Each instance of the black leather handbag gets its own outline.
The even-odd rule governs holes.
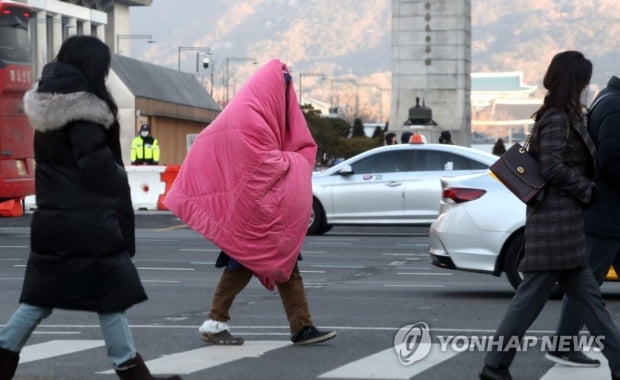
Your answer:
[[[539,163],[530,154],[527,149],[529,146],[530,134],[523,145],[516,143],[505,152],[500,157],[496,162],[491,165],[490,170],[512,193],[525,203],[527,203],[537,196],[546,184],[540,173]]]

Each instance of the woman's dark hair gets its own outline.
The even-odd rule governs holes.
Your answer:
[[[593,68],[592,64],[581,52],[575,51],[565,51],[555,55],[551,61],[543,80],[543,86],[548,90],[542,106],[535,112],[533,116],[535,120],[539,120],[546,111],[550,108],[557,108],[566,112],[570,118],[582,116],[582,106],[580,100],[580,95],[583,90],[590,82]]]
[[[66,39],[63,43],[55,59],[58,62],[69,64],[77,68],[84,76],[88,82],[91,92],[106,103],[114,116],[115,121],[108,131],[108,140],[116,152],[120,156],[120,147],[119,143],[120,135],[120,126],[118,122],[118,108],[113,98],[106,87],[105,81],[110,69],[111,61],[111,53],[109,47],[103,42],[94,36],[82,35],[75,35]]]

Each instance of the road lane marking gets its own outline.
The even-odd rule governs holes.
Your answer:
[[[429,276],[427,275],[434,276],[451,276],[454,274],[452,273],[432,273],[412,272],[398,272],[395,274],[400,275],[422,275]]]
[[[433,288],[446,287],[445,285],[441,285],[421,284],[384,284],[384,287],[426,287]]]
[[[219,252],[222,250],[218,249],[199,248],[182,248],[178,250],[184,252]]]
[[[166,355],[156,359],[146,361],[146,364],[152,374],[168,374],[172,373],[186,375],[241,359],[250,358],[257,358],[272,350],[291,345],[291,341],[247,341],[242,345],[234,346],[212,345],[192,350]],[[103,371],[97,374],[114,374],[113,370]]]
[[[47,342],[25,346],[20,353],[19,363],[21,364],[38,360],[45,359],[87,350],[104,346],[105,344],[104,340],[53,340]]]
[[[173,271],[193,271],[196,269],[194,268],[174,268],[154,267],[137,267],[137,269],[142,270],[154,270]]]
[[[450,350],[443,352],[440,351],[440,344],[436,343],[432,343],[429,355],[423,359],[409,366],[405,366],[399,362],[398,357],[394,349],[390,348],[351,362],[326,373],[321,374],[318,378],[375,379],[408,379],[422,372],[451,358],[460,353]],[[419,349],[423,349],[430,343],[421,343]]]

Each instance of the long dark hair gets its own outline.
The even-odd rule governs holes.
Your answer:
[[[557,108],[566,112],[570,119],[582,117],[582,106],[580,100],[580,95],[584,88],[589,84],[592,74],[593,67],[591,62],[580,52],[576,51],[565,51],[555,55],[551,61],[543,80],[543,86],[548,90],[542,106],[534,113],[533,117],[536,121],[540,119],[545,112],[550,108]]]
[[[69,64],[77,68],[85,77],[89,84],[89,91],[105,102],[114,116],[115,121],[107,132],[108,137],[108,141],[116,155],[120,158],[120,126],[118,122],[118,108],[113,98],[107,88],[105,82],[110,69],[111,61],[111,53],[109,47],[99,39],[93,36],[83,35],[75,35],[66,39],[63,43],[54,61]]]

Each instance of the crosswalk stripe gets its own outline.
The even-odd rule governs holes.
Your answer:
[[[104,346],[106,343],[102,340],[52,340],[46,342],[25,346],[20,353],[19,363],[21,364],[38,360],[45,359],[77,352]]]
[[[586,368],[582,367],[573,367],[557,364],[547,371],[544,376],[539,379],[542,380],[558,380],[581,379],[608,379],[610,376],[610,370],[607,364],[608,362],[600,351],[591,350],[586,354],[592,358],[597,359],[601,362],[600,367],[590,367]]]
[[[166,355],[160,358],[147,361],[146,364],[152,374],[168,374],[173,373],[181,375],[189,374],[237,360],[247,358],[256,358],[261,356],[266,352],[286,346],[291,345],[290,341],[245,341],[244,345],[231,346],[215,345],[207,346],[197,349]],[[111,371],[98,372],[104,374],[110,374],[115,372]]]
[[[390,348],[349,363],[319,376],[321,378],[344,378],[367,379],[408,379],[442,362],[447,360],[460,353],[450,350],[443,352],[440,351],[440,344],[432,344],[430,354],[423,359],[409,366],[401,364],[396,353],[393,348]],[[424,349],[421,345],[419,349]]]

